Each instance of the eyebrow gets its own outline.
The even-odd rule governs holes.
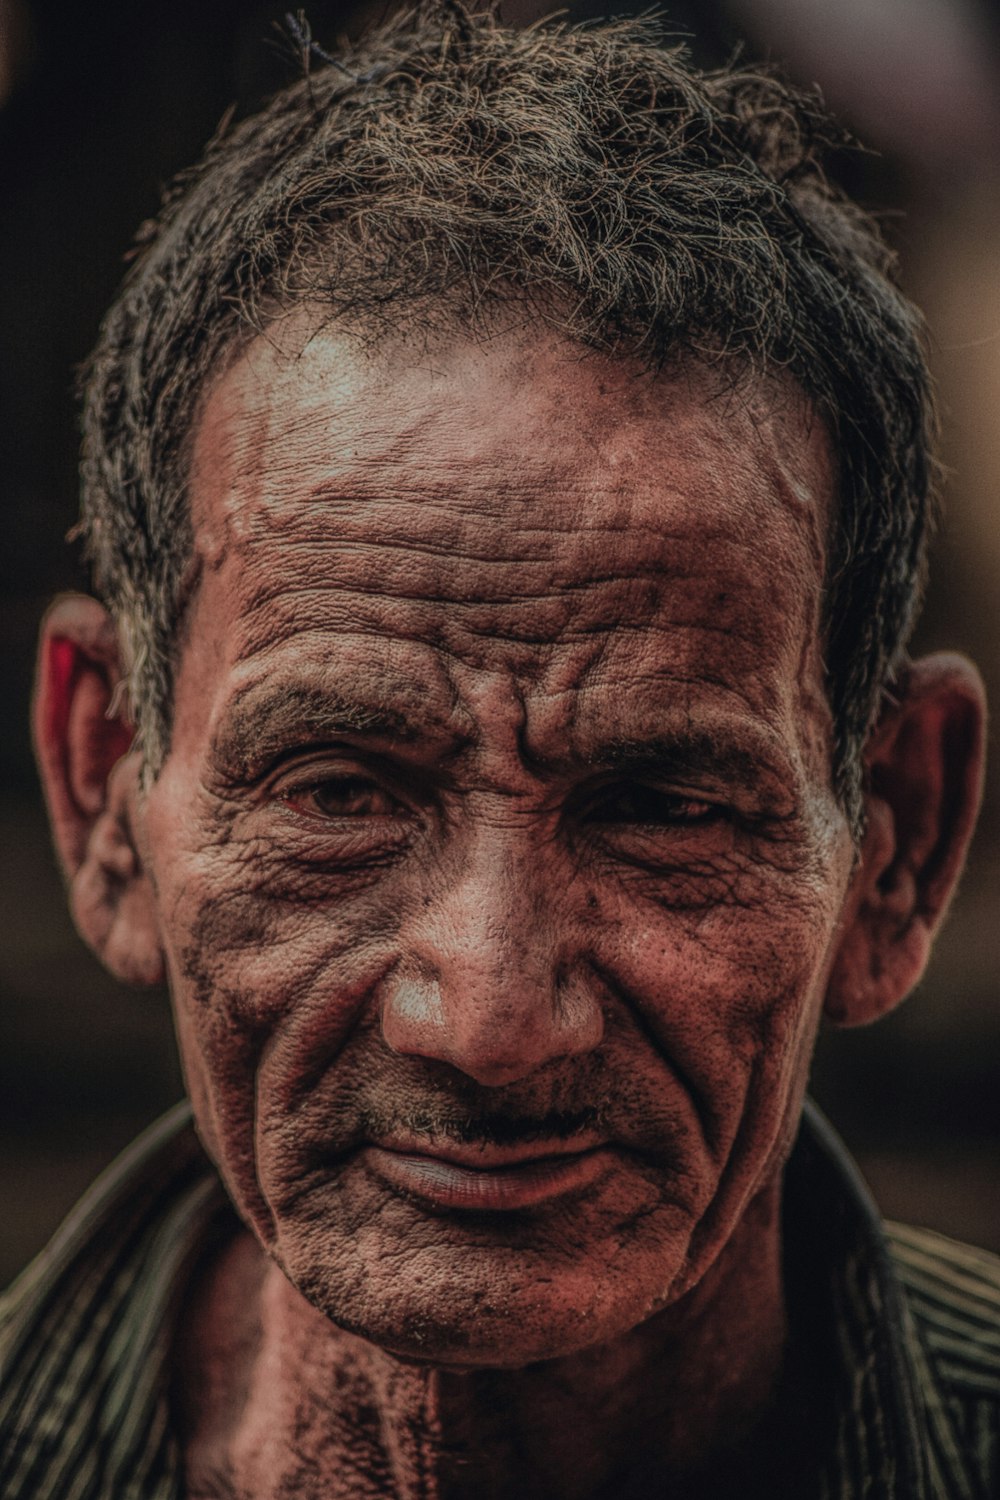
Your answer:
[[[722,786],[741,786],[751,790],[767,788],[778,800],[792,802],[794,769],[787,753],[773,743],[768,734],[741,729],[738,742],[731,731],[722,728],[686,728],[680,730],[635,737],[616,737],[587,753],[587,764],[596,769],[619,773],[667,775],[704,782],[706,776],[715,780]]]
[[[240,690],[230,701],[210,741],[210,753],[214,764],[234,779],[253,780],[289,750],[342,738],[411,746],[431,746],[439,763],[448,762],[474,742],[475,737],[421,711],[419,718],[409,716],[402,708],[360,697],[339,695],[312,684],[255,683]],[[741,727],[738,739],[728,727],[684,728],[631,737],[616,736],[578,756],[569,751],[552,757],[533,752],[522,742],[525,761],[542,773],[565,772],[572,761],[592,771],[666,776],[704,781],[707,775],[723,786],[742,786],[751,790],[766,787],[781,800],[792,801],[792,767],[787,756],[766,734]]]
[[[654,763],[659,765],[668,764],[672,770],[703,771],[707,768],[735,779],[747,779],[757,775],[761,767],[761,758],[759,754],[709,731],[691,731],[677,734],[669,733],[631,739],[615,738],[589,759],[598,760],[616,769],[631,769]]]
[[[232,698],[210,740],[211,760],[231,775],[248,778],[258,774],[282,753],[299,745],[317,743],[343,736],[408,744],[430,739],[436,742],[446,739],[450,750],[460,737],[433,721],[416,723],[399,708],[331,693],[315,686],[296,684],[253,684]]]

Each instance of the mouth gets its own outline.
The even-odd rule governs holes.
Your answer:
[[[390,1188],[433,1209],[484,1212],[505,1212],[536,1207],[591,1186],[611,1168],[616,1153],[606,1142],[534,1142],[529,1146],[514,1147],[476,1146],[396,1141],[372,1143],[362,1149],[359,1159]]]

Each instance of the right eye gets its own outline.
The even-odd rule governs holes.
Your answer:
[[[371,778],[358,775],[324,776],[283,790],[280,798],[294,809],[312,817],[335,820],[344,820],[408,816],[408,812],[402,803]]]

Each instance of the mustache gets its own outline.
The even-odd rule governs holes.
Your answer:
[[[554,1139],[565,1140],[586,1132],[608,1133],[602,1110],[596,1106],[570,1111],[556,1110],[534,1116],[493,1111],[476,1113],[445,1108],[418,1108],[384,1110],[363,1107],[357,1118],[357,1134],[365,1139],[377,1140],[399,1135],[421,1136],[466,1145],[512,1146]]]

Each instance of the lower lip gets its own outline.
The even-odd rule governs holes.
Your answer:
[[[513,1165],[487,1169],[470,1168],[435,1157],[399,1152],[371,1145],[363,1150],[360,1158],[397,1191],[439,1208],[487,1212],[509,1211],[534,1207],[572,1192],[578,1192],[590,1186],[609,1168],[612,1152],[608,1146],[566,1155],[540,1158]]]

